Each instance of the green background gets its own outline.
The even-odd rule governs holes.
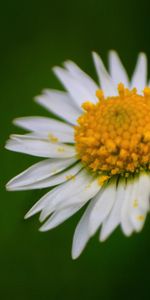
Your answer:
[[[107,53],[109,49],[117,49],[130,75],[133,69],[138,51],[144,51],[150,56],[149,12],[150,8],[149,1],[108,1],[88,0],[36,1],[32,0],[28,1],[10,0],[1,4],[0,30],[1,70],[0,88],[1,98],[1,142],[2,147],[1,156],[2,185],[0,223],[0,299],[14,299],[18,300],[33,299],[71,300],[92,299],[150,299],[150,218],[148,217],[144,228],[142,232],[129,238],[125,238],[119,229],[104,243],[98,243],[98,234],[91,240],[84,252],[78,260],[72,261],[70,254],[73,232],[82,212],[76,215],[59,227],[46,233],[40,233],[38,229],[40,225],[37,216],[24,222],[23,217],[30,207],[31,207],[45,191],[6,192],[4,186],[8,180],[38,160],[36,158],[3,150],[3,146],[10,133],[21,132],[11,124],[12,119],[19,116],[36,115],[49,115],[44,109],[34,103],[33,97],[40,93],[41,89],[48,87],[53,88],[61,87],[51,71],[52,66],[60,64],[67,59],[71,59],[78,63],[83,69],[96,78],[90,51],[95,50],[100,53],[106,64],[107,60]]]

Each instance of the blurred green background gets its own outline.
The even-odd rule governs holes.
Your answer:
[[[130,75],[135,64],[137,53],[144,50],[150,58],[150,45],[149,22],[150,1],[138,1],[80,0],[45,1],[31,0],[29,1],[9,0],[1,3],[0,31],[1,43],[1,81],[0,79],[2,146],[1,157],[2,182],[0,228],[0,299],[13,299],[20,300],[41,299],[64,300],[99,299],[149,299],[150,271],[150,217],[148,218],[142,233],[134,235],[130,238],[125,238],[119,229],[104,243],[98,243],[98,234],[91,240],[84,252],[78,260],[72,261],[70,254],[73,233],[82,211],[59,227],[46,233],[38,232],[39,224],[37,216],[25,222],[23,218],[30,207],[31,207],[45,191],[6,192],[4,186],[8,180],[38,160],[32,157],[3,150],[3,146],[10,133],[16,133],[20,131],[11,125],[12,119],[19,116],[36,115],[49,115],[46,111],[34,103],[33,97],[40,93],[41,89],[48,87],[53,88],[61,87],[51,71],[52,66],[60,64],[67,59],[71,59],[78,63],[83,69],[96,78],[91,56],[92,49],[99,52],[106,64],[108,50],[113,48],[118,51]]]

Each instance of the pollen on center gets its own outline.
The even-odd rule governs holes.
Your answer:
[[[136,89],[130,90],[126,89],[121,82],[118,86],[118,96],[105,98],[101,90],[96,91],[96,95],[99,101],[95,104],[88,102],[83,103],[82,107],[84,111],[78,120],[78,124],[75,128],[75,133],[76,149],[79,157],[86,166],[92,170],[107,174],[107,175],[124,174],[128,175],[129,173],[138,172],[143,168],[150,169],[150,88],[145,88],[142,95],[137,94]]]

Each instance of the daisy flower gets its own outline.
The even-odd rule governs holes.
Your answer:
[[[44,158],[41,162],[35,164],[8,182],[6,190],[27,190],[54,187],[35,204],[26,215],[25,219],[40,212],[39,221],[44,222],[40,230],[47,231],[59,225],[78,211],[88,203],[84,213],[75,230],[72,249],[72,258],[77,258],[81,253],[89,240],[101,226],[99,238],[103,242],[115,229],[119,224],[125,236],[130,236],[134,231],[139,232],[142,228],[149,209],[150,185],[150,90],[147,80],[147,63],[145,54],[140,53],[130,82],[128,76],[116,52],[110,50],[109,57],[109,73],[106,69],[101,59],[97,54],[93,52],[93,58],[98,77],[99,85],[86,74],[72,61],[66,61],[63,68],[54,66],[54,72],[65,88],[66,92],[54,90],[44,90],[40,96],[36,97],[36,101],[58,117],[58,119],[42,117],[23,117],[15,119],[13,123],[29,131],[25,135],[12,134],[6,144],[6,149]]]

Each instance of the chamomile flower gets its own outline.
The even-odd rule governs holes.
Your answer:
[[[78,211],[88,203],[84,213],[76,228],[73,240],[72,255],[74,259],[80,255],[90,238],[100,229],[99,239],[103,241],[120,225],[123,232],[126,236],[130,236],[134,231],[139,232],[142,228],[149,209],[150,185],[150,91],[147,81],[147,63],[145,54],[141,53],[138,58],[134,73],[130,82],[126,72],[116,52],[112,51],[109,54],[109,74],[99,56],[93,52],[93,57],[98,77],[99,83],[98,85],[74,63],[70,61],[65,62],[64,68],[54,66],[54,72],[65,88],[66,92],[54,90],[44,90],[41,96],[36,97],[36,101],[58,117],[60,120],[43,117],[22,117],[14,120],[14,124],[28,130],[29,133],[22,135],[12,134],[6,144],[6,148],[10,150],[44,158],[41,162],[35,164],[8,182],[7,190],[26,190],[53,187],[50,191],[41,198],[30,210],[24,218],[30,217],[40,212],[40,221],[44,222],[40,230],[46,231],[59,225]]]

